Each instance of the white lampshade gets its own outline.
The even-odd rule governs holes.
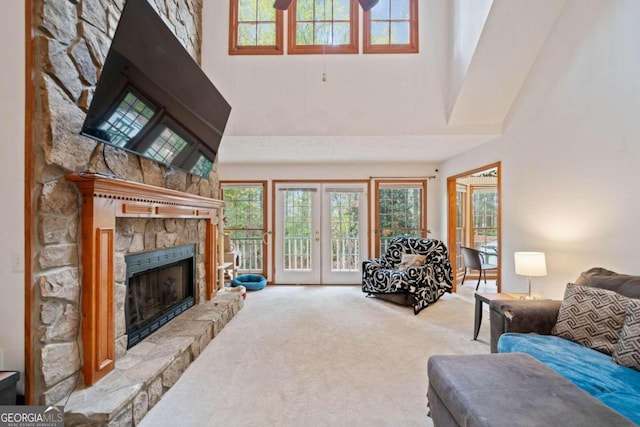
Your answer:
[[[546,276],[547,273],[546,268],[546,263],[545,254],[541,252],[514,252],[515,266],[515,272],[517,275],[528,276]]]

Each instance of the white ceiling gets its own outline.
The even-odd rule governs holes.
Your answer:
[[[498,135],[429,135],[427,136],[386,136],[364,137],[359,136],[349,137],[344,136],[332,137],[313,136],[299,137],[277,137],[225,136],[219,150],[219,162],[228,164],[279,163],[348,163],[361,162],[365,163],[388,162],[417,162],[438,163],[463,152],[467,151],[491,140]]]

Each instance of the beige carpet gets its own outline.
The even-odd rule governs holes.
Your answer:
[[[358,286],[273,286],[249,294],[241,311],[210,344],[143,420],[142,426],[350,426],[432,426],[427,414],[427,361],[430,355],[489,353],[489,327],[486,313],[478,341],[472,341],[474,304],[454,295],[447,295],[415,317],[411,308],[365,297]]]

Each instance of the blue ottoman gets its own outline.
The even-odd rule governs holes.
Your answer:
[[[267,283],[267,279],[260,275],[254,274],[244,274],[235,278],[232,282],[232,287],[240,286],[244,286],[247,290],[252,291],[256,291],[264,289]]]

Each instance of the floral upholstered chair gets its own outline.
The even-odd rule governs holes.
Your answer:
[[[453,275],[446,245],[441,241],[433,239],[403,237],[399,237],[392,240],[383,257],[364,260],[362,271],[362,291],[370,295],[408,294],[411,299],[415,314],[435,302],[446,292],[450,293],[453,285]]]

